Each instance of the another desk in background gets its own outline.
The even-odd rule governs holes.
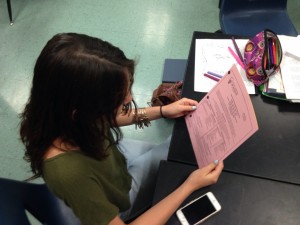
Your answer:
[[[215,224],[230,225],[241,224],[245,225],[262,224],[272,224],[277,225],[286,224],[293,225],[300,224],[300,149],[300,105],[269,98],[259,94],[251,96],[258,123],[260,129],[224,161],[225,168],[217,184],[199,190],[192,194],[182,205],[197,197],[209,191],[214,192],[223,209],[217,214],[207,220],[203,224]],[[153,205],[170,193],[181,184],[192,170],[196,169],[197,165],[184,118],[178,118],[175,123],[167,162],[162,160],[159,172],[153,203]],[[183,92],[183,96],[199,101],[206,93],[194,92],[195,39],[218,39],[231,38],[230,35],[212,33],[194,32],[185,73]],[[174,213],[167,224],[179,225],[179,221]]]

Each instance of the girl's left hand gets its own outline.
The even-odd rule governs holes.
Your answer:
[[[190,99],[186,98],[182,98],[182,99],[168,105],[162,106],[162,115],[167,118],[175,118],[187,115],[189,112],[195,110],[198,103],[197,101]]]

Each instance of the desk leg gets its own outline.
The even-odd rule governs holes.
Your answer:
[[[10,22],[10,25],[13,25],[12,17],[11,2],[10,0],[7,0],[7,5]]]

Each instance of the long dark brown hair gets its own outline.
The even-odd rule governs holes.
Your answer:
[[[20,115],[21,121],[20,133],[21,139],[26,148],[24,158],[30,162],[34,177],[42,176],[43,157],[53,142],[58,137],[71,144],[78,146],[83,153],[98,159],[103,159],[106,155],[104,144],[105,140],[110,140],[107,130],[112,128],[118,140],[122,137],[121,131],[118,127],[116,121],[117,110],[122,104],[128,92],[129,80],[133,82],[134,66],[135,62],[127,58],[120,49],[107,42],[100,39],[81,34],[70,33],[56,34],[46,45],[43,49],[35,64],[30,97],[23,111]]]

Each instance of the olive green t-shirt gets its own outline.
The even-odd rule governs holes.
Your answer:
[[[51,158],[44,161],[43,170],[43,177],[49,188],[69,206],[71,207],[83,225],[106,225],[122,211],[124,211],[130,207],[129,195],[128,194],[131,187],[131,177],[127,170],[125,158],[119,151],[116,146],[112,146],[108,152],[108,157],[103,160],[99,160],[89,157],[78,151],[70,151]]]

